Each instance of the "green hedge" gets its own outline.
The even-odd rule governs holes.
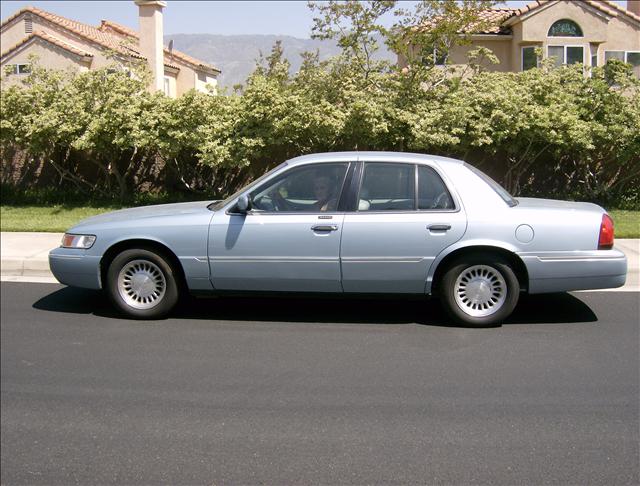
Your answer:
[[[291,77],[281,53],[274,51],[267,64],[258,68],[243,88],[231,94],[215,96],[193,91],[175,100],[145,91],[145,82],[107,69],[74,74],[42,69],[36,65],[24,83],[3,88],[0,115],[1,130],[3,202],[7,204],[28,194],[71,194],[70,198],[109,200],[139,199],[142,194],[168,194],[170,198],[221,197],[288,158],[307,153],[343,150],[390,150],[439,154],[462,158],[481,167],[517,195],[581,199],[624,208],[640,208],[640,86],[625,64],[613,62],[586,75],[581,66],[554,69],[547,65],[521,73],[486,72],[472,63],[470,72],[435,69],[398,70],[392,67],[364,75],[340,58],[321,63],[313,56],[307,56],[300,71]]]

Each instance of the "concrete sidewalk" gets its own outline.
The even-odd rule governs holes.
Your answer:
[[[9,276],[32,277],[43,277],[54,278],[49,269],[48,254],[50,250],[60,245],[63,233],[10,232],[0,232],[0,272],[3,277]]]
[[[1,232],[0,239],[1,276],[3,281],[31,279],[35,281],[52,281],[53,277],[49,270],[48,253],[52,248],[59,247],[63,233]],[[640,239],[617,239],[614,245],[625,253],[628,259],[628,273],[627,282],[624,289],[636,291],[640,290]]]

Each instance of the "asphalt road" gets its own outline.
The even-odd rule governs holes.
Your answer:
[[[526,298],[510,322],[496,329],[476,330],[448,327],[436,303],[391,300],[259,299],[236,298],[187,302],[170,320],[138,322],[116,318],[100,293],[41,284],[2,283],[1,290],[1,484],[169,483],[174,484],[412,484],[639,484],[639,295],[635,293],[595,293],[561,294]]]

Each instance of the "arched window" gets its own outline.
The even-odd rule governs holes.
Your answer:
[[[583,33],[579,25],[573,21],[568,19],[562,19],[553,23],[548,32],[548,37],[583,37]]]

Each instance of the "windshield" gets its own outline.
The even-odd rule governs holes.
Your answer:
[[[207,206],[209,210],[215,211],[220,209],[237,198],[243,193],[247,191],[251,188],[265,179],[273,173],[278,170],[287,165],[287,162],[283,162],[276,167],[267,172],[255,180],[250,184],[242,188],[238,191],[227,198],[223,200],[213,202]]]
[[[518,203],[518,201],[510,195],[511,194],[507,191],[499,184],[486,174],[475,167],[467,163],[463,164],[477,175],[491,187],[510,207],[516,206]]]

